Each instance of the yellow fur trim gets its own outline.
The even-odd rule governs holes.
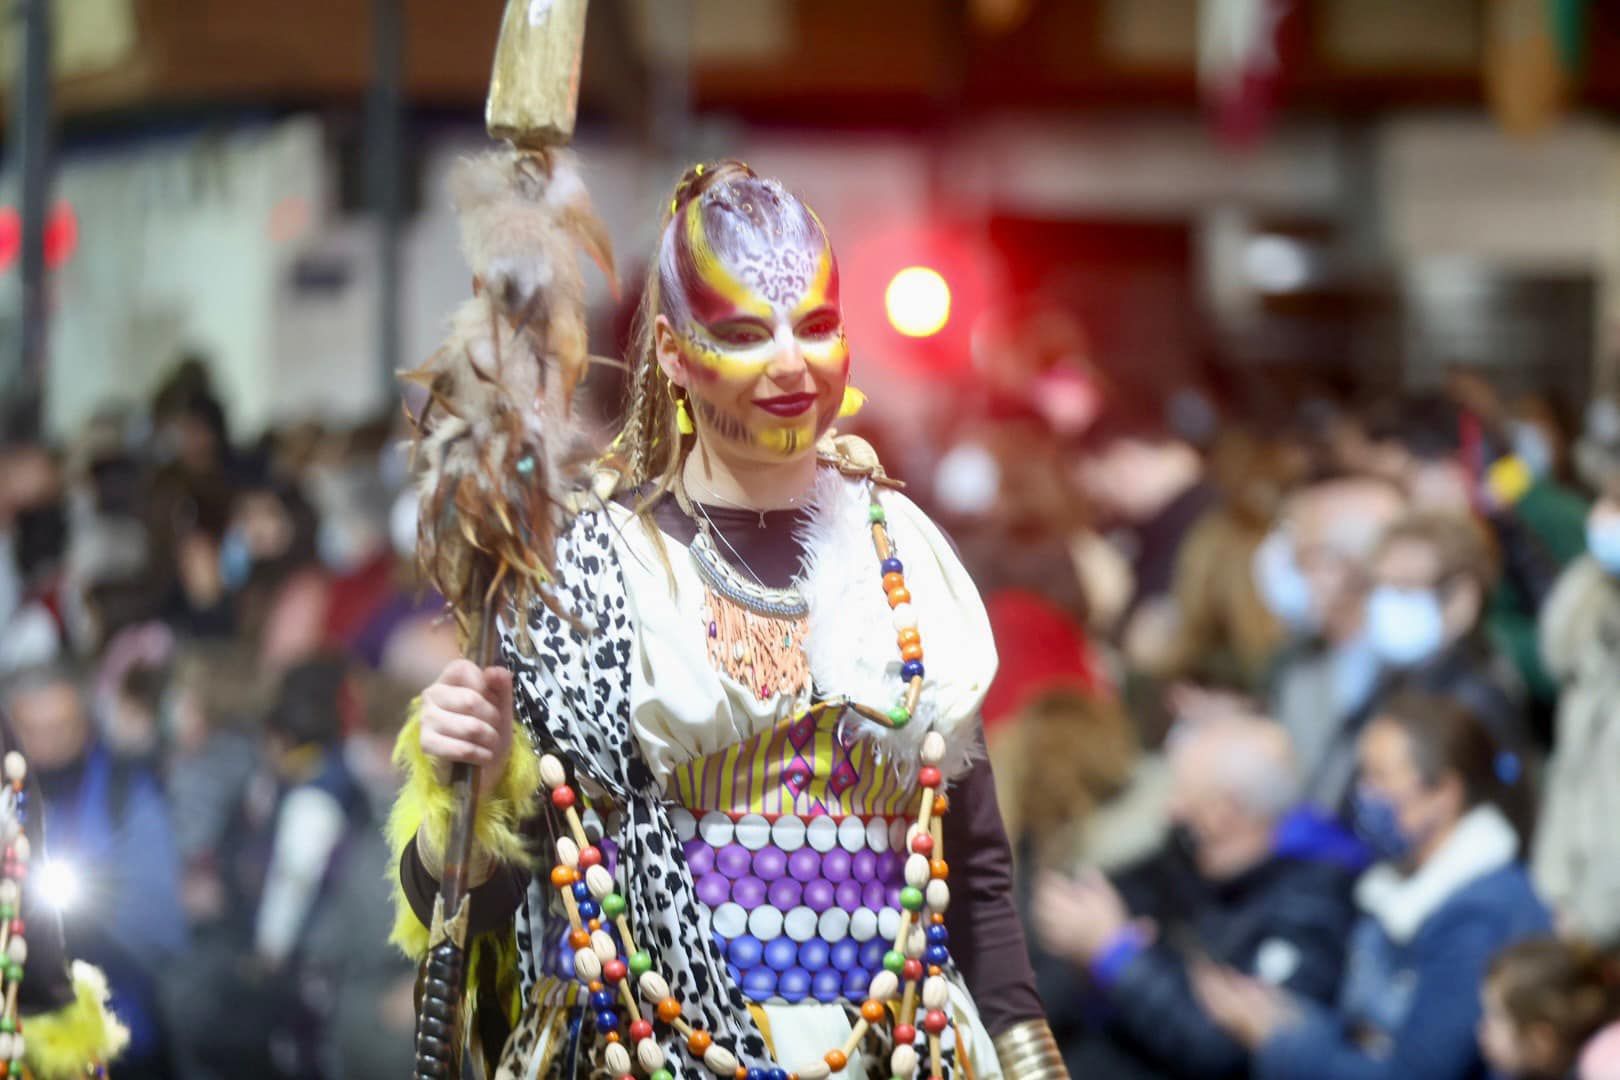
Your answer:
[[[428,841],[442,852],[448,836],[454,801],[452,790],[437,779],[432,763],[419,748],[419,701],[413,703],[407,722],[397,740],[392,759],[406,776],[387,823],[387,836],[396,866],[407,844],[422,828]],[[522,823],[538,810],[540,795],[539,761],[525,730],[515,725],[511,749],[500,781],[489,795],[480,799],[474,828],[476,841],[482,849],[501,862],[523,863],[531,859],[520,831]],[[393,875],[395,916],[390,941],[414,958],[420,959],[427,952],[428,932],[415,915],[399,886],[397,870]]]
[[[65,1080],[85,1077],[87,1066],[112,1061],[128,1042],[129,1034],[107,1007],[109,992],[105,978],[99,970],[82,961],[73,963],[71,972],[75,996],[74,1002],[53,1012],[24,1018],[25,1062],[36,1080]]]

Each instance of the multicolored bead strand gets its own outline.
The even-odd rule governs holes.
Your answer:
[[[929,1080],[941,1078],[949,991],[943,972],[950,959],[944,917],[950,898],[943,841],[943,817],[948,809],[941,766],[948,747],[939,732],[928,732],[919,750],[917,817],[906,834],[907,857],[899,927],[843,1045],[789,1073],[779,1068],[750,1070],[708,1033],[688,1022],[665,977],[655,970],[649,954],[636,948],[624,900],[585,831],[563,763],[551,754],[541,756],[540,775],[553,806],[565,816],[571,836],[556,839],[557,862],[549,878],[561,897],[570,922],[575,976],[586,984],[597,1024],[608,1043],[603,1060],[615,1080],[632,1080],[635,1065],[653,1080],[672,1080],[663,1051],[654,1038],[654,1023],[639,1013],[635,992],[651,1008],[651,1015],[684,1037],[687,1052],[720,1080],[825,1080],[844,1069],[870,1029],[897,1012],[890,1072],[896,1079],[916,1076],[921,1063],[917,1046],[919,1001],[928,1054]],[[922,643],[903,568],[888,537],[885,511],[874,495],[869,520],[902,661],[903,697],[885,713],[859,708],[896,729],[905,727],[915,715],[925,676]],[[634,1051],[626,1050],[604,981],[615,986],[631,1018],[629,1034]],[[617,927],[627,958],[601,928],[604,916]]]
[[[0,867],[0,976],[0,986],[4,986],[4,999],[0,1011],[0,1077],[21,1075],[26,1045],[17,1003],[24,966],[27,960],[26,928],[21,917],[21,891],[27,879],[31,854],[30,845],[24,830],[27,812],[26,781],[27,767],[22,755],[14,751],[6,754],[3,762],[6,787],[4,797],[11,805],[12,812],[4,815],[4,860]]]

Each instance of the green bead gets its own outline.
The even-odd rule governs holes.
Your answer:
[[[629,956],[629,969],[638,978],[652,969],[652,960],[649,953],[645,951],[638,951]]]
[[[874,502],[869,506],[869,520],[873,523],[883,523],[886,519],[886,515],[885,511],[881,505]]]
[[[601,899],[601,909],[603,914],[610,919],[615,919],[624,914],[627,905],[623,896],[615,892],[607,895]]]
[[[887,716],[891,725],[895,728],[903,728],[911,721],[911,713],[902,705],[897,705],[888,710]]]
[[[902,974],[905,964],[905,958],[901,952],[894,950],[890,950],[884,954],[883,963],[885,970],[897,975]]]
[[[10,964],[6,970],[6,976],[9,981],[14,982],[20,981],[23,975],[23,969],[21,965],[15,964]]]
[[[658,1069],[652,1073],[650,1080],[673,1080],[673,1075],[668,1069]]]
[[[13,907],[8,904],[0,904],[0,919],[9,920],[13,918],[15,913]]]
[[[923,908],[925,900],[922,890],[907,885],[901,890],[900,897],[901,906],[906,910],[912,912],[918,912]]]
[[[8,1017],[0,1020],[0,1032],[9,1034],[15,1032],[15,1021]]]

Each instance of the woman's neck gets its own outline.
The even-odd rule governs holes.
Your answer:
[[[1454,821],[1430,834],[1417,848],[1409,859],[1407,877],[1411,876],[1426,866],[1443,847],[1450,838],[1460,822]]]
[[[814,483],[817,456],[810,454],[794,460],[768,464],[729,461],[708,449],[700,442],[688,456],[683,471],[683,478],[689,497],[698,502],[758,511],[797,508],[805,502]]]

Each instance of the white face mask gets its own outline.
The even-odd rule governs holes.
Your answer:
[[[1314,630],[1317,622],[1309,584],[1298,567],[1291,537],[1284,529],[1271,532],[1255,551],[1251,566],[1254,582],[1262,600],[1274,616],[1291,632],[1304,633]]]
[[[1444,618],[1439,600],[1432,591],[1399,589],[1389,586],[1379,586],[1372,591],[1367,603],[1367,633],[1373,650],[1385,664],[1399,668],[1407,668],[1419,665],[1435,656],[1445,644]]]
[[[1521,421],[1513,424],[1511,430],[1511,441],[1514,454],[1538,480],[1550,474],[1553,464],[1552,448],[1546,436],[1540,428],[1533,424]]]

